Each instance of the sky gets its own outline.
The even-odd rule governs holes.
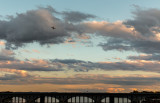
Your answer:
[[[160,0],[76,0],[16,0],[12,1],[6,0],[0,0],[0,72],[0,91],[27,92],[31,91],[36,92],[113,92],[117,93],[126,92],[132,92],[133,90],[144,91],[160,91],[160,19]],[[55,29],[50,28],[55,26]]]

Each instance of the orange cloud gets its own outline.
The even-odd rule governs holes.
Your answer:
[[[5,42],[4,41],[0,41],[0,45],[3,46],[5,45]]]
[[[107,92],[116,93],[122,92],[126,89],[122,88],[109,88],[108,87]]]
[[[24,77],[26,77],[28,75],[27,72],[28,71],[22,70],[10,69],[0,69],[1,71],[6,72],[14,73],[19,74]]]

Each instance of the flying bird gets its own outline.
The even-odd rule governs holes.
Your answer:
[[[57,29],[53,26],[50,28],[55,29]]]

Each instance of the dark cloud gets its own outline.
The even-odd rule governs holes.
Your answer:
[[[87,14],[75,11],[69,11],[71,12],[66,11],[62,13],[64,15],[64,19],[71,22],[81,22],[85,20],[87,20],[91,18],[95,18],[96,16],[89,14]]]
[[[146,55],[132,56],[128,56],[127,58],[131,60],[141,60],[154,61],[160,61],[160,55],[158,54],[149,54],[151,55]]]
[[[0,80],[13,80],[17,78],[19,78],[19,76],[14,74],[5,74],[4,76],[0,77]]]
[[[19,65],[22,66],[16,69],[20,70],[33,71],[44,71],[48,72],[51,71],[49,72],[54,71],[64,71],[64,69],[51,67],[43,67],[31,65],[30,67],[23,67],[23,65]]]
[[[1,84],[5,84],[8,85],[6,84],[15,85],[25,84],[32,83],[33,78],[36,78],[34,76],[30,75],[23,76],[19,74],[16,73],[12,74],[14,73],[10,74],[8,74],[10,73],[6,74],[2,76],[0,76],[0,80]]]
[[[160,43],[159,41],[143,40],[128,40],[122,39],[112,38],[108,40],[107,43],[100,43],[99,46],[100,46],[106,51],[112,50],[127,51],[134,51],[142,53],[153,54],[160,53]]]
[[[103,50],[107,51],[112,50],[126,51],[133,50],[133,49],[130,44],[130,41],[118,38],[109,38],[107,41],[107,43],[100,43],[99,46],[100,46],[104,49]]]
[[[140,9],[135,10],[137,11],[132,12],[134,15],[134,19],[132,20],[128,20],[125,22],[123,23],[130,26],[133,26],[134,27],[136,31],[140,32],[141,34],[146,36],[150,36],[154,35],[152,32],[152,28],[155,27],[159,27],[160,25],[160,10],[156,9],[153,9],[143,10],[139,8]],[[157,32],[159,32],[158,30]]]
[[[49,61],[53,62],[57,62],[65,64],[72,64],[85,63],[85,61],[72,59],[64,59],[66,60],[58,59],[52,59]]]
[[[11,48],[13,43],[15,47],[23,46],[24,43],[39,42],[42,44],[51,42],[54,43],[59,43],[64,41],[64,37],[70,34],[66,33],[68,32],[64,33],[65,30],[62,25],[64,24],[60,21],[60,20],[53,16],[52,17],[52,13],[45,9],[37,9],[39,10],[34,10],[28,11],[25,13],[18,14],[13,18],[12,18],[8,21],[0,21],[0,29],[1,33],[0,34],[0,38],[6,40],[7,42],[6,46],[9,48]],[[54,31],[51,27],[55,25],[60,26],[61,26],[62,30],[58,29],[58,28]]]
[[[16,59],[13,57],[8,56],[0,55],[0,61],[8,61],[6,60],[12,61]]]
[[[50,6],[46,7],[47,8],[40,7],[36,10],[31,10],[24,13],[17,13],[16,16],[9,17],[8,20],[0,20],[0,39],[6,40],[7,41],[6,46],[7,49],[15,49],[18,47],[22,47],[27,43],[37,42],[41,44],[41,45],[46,44],[51,44],[49,43],[55,44],[64,43],[67,37],[71,37],[73,33],[75,33],[79,34],[80,32],[79,26],[74,25],[71,21],[77,21],[77,22],[80,21],[88,19],[94,17],[94,16],[88,14],[84,14],[79,12],[62,12],[64,13],[58,12]],[[70,20],[67,20],[60,19],[61,17],[58,18],[57,15],[61,16],[65,16],[65,19],[67,18]],[[72,16],[79,17],[76,19],[73,17],[73,20],[72,19],[70,16]],[[54,26],[56,29],[52,30],[54,29],[50,28]]]
[[[1,49],[0,54],[0,61],[12,61],[16,60],[14,56],[15,55],[14,52],[10,51],[11,50]]]
[[[69,59],[63,60],[58,59],[60,60],[55,59],[57,60],[52,60],[52,64],[55,65],[61,65],[56,68],[65,68],[65,70],[72,70],[76,72],[87,72],[93,70],[101,70],[112,71],[116,70],[131,71],[142,71],[157,72],[159,73],[160,71],[158,66],[160,66],[160,65],[157,61],[157,63],[147,62],[148,63],[144,62],[140,62],[130,63],[126,61],[120,62],[101,62],[97,63],[97,62],[84,61],[71,59],[70,61]]]

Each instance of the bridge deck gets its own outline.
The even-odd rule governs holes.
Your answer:
[[[67,93],[51,92],[0,92],[0,103],[160,103],[160,93],[74,93],[76,92],[71,93]]]

